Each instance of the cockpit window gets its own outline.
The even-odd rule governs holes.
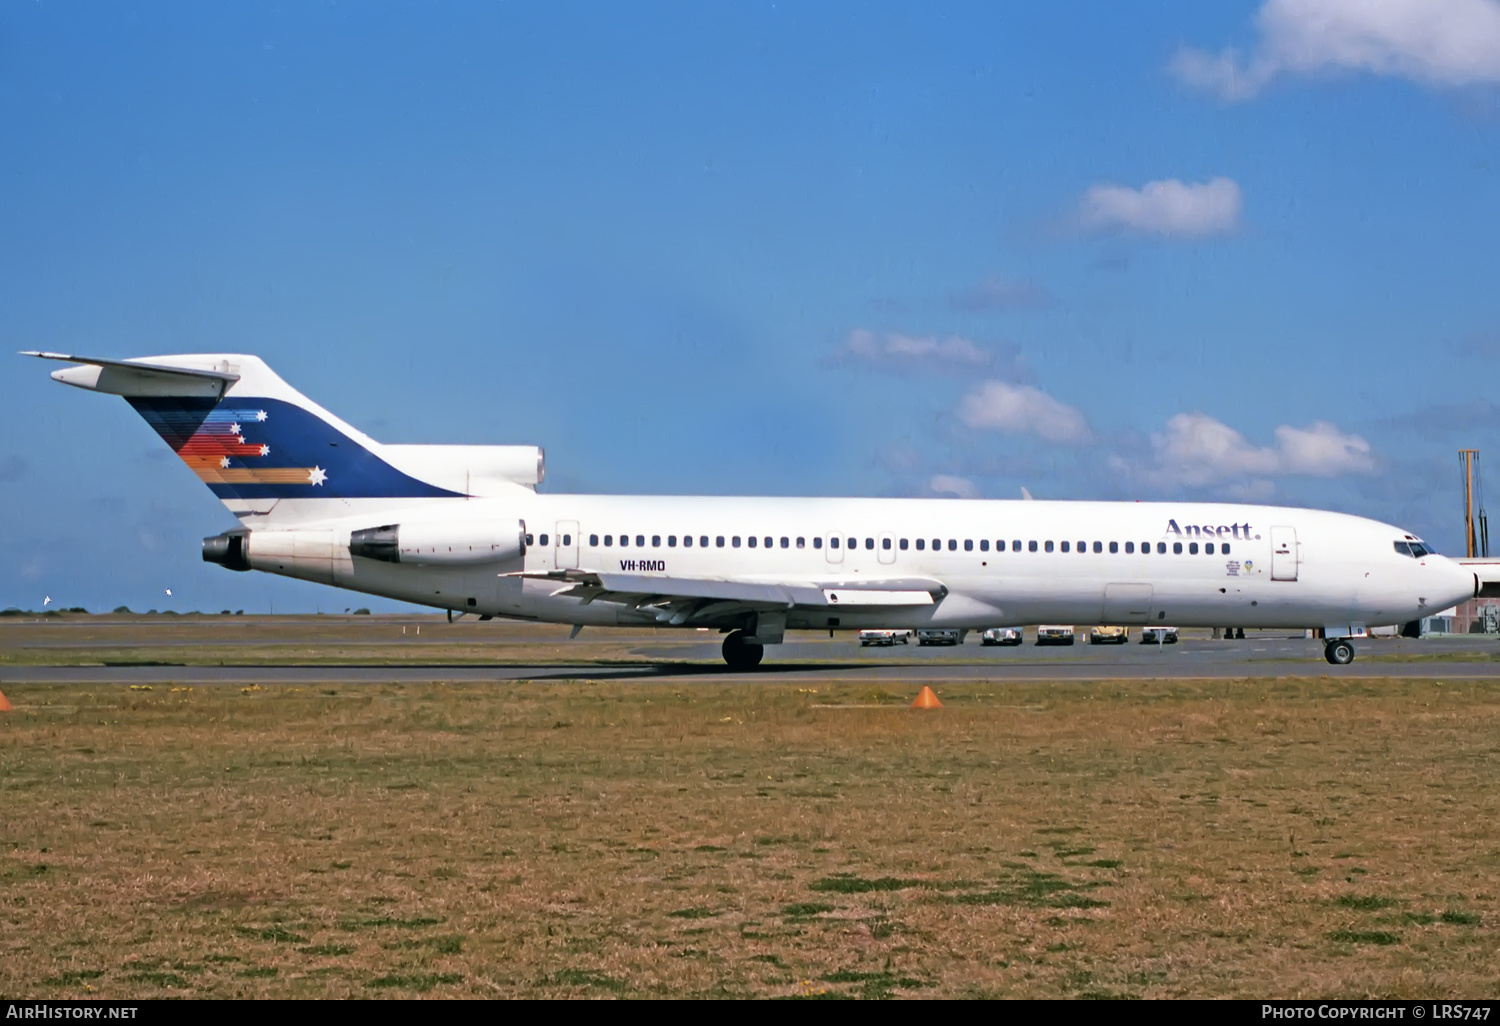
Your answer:
[[[1419,540],[1397,541],[1393,543],[1396,552],[1416,558],[1421,558],[1428,555],[1437,555],[1436,550],[1428,544]]]

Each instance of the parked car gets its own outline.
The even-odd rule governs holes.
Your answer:
[[[1108,644],[1125,644],[1129,641],[1128,628],[1121,626],[1096,626],[1090,630],[1089,641],[1091,645]]]
[[[908,644],[912,632],[908,630],[870,629],[858,631],[860,646],[893,646],[897,644]]]
[[[1178,628],[1170,626],[1149,626],[1142,629],[1141,636],[1141,644],[1173,644],[1178,642]]]
[[[1023,633],[1021,628],[1011,627],[999,627],[985,630],[981,637],[983,645],[988,646],[1000,645],[1005,646],[1017,646],[1023,643]]]
[[[919,645],[959,645],[962,639],[960,631],[956,629],[926,628],[928,629],[920,629],[916,632]]]
[[[1075,641],[1074,627],[1068,625],[1040,625],[1038,629],[1036,645],[1073,645]]]

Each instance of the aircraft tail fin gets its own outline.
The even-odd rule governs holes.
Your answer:
[[[395,466],[382,452],[384,447],[293,389],[258,357],[240,354],[190,354],[118,360],[44,352],[23,354],[76,364],[52,373],[53,379],[78,388],[123,396],[206,485],[238,515],[266,511],[285,500],[465,497],[465,492],[441,486]],[[306,513],[329,507],[319,502]]]

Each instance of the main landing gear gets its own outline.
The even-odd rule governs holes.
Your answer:
[[[1346,665],[1352,662],[1355,656],[1355,649],[1351,642],[1346,639],[1332,639],[1325,642],[1325,658],[1328,663],[1335,665]]]
[[[761,663],[764,653],[764,645],[748,640],[745,630],[735,630],[725,637],[722,647],[722,654],[725,661],[731,669],[740,670],[752,669]]]

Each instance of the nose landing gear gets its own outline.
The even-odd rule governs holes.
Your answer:
[[[1328,663],[1335,665],[1346,665],[1352,662],[1355,656],[1354,646],[1347,639],[1335,639],[1325,642],[1325,658]]]

